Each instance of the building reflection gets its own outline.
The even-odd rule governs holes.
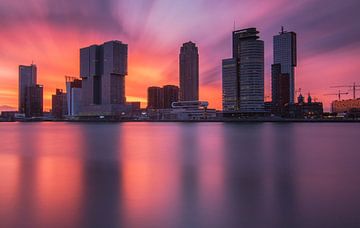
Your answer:
[[[271,125],[271,128],[267,137],[272,143],[267,152],[271,154],[273,171],[271,177],[273,181],[273,197],[274,201],[268,206],[273,209],[274,223],[279,227],[296,227],[298,221],[297,220],[297,197],[296,188],[297,178],[296,149],[295,151],[297,141],[296,137],[297,137],[292,124],[283,125],[279,124],[280,125]]]
[[[265,196],[267,191],[264,187],[266,183],[265,168],[264,151],[262,151],[263,137],[262,138],[263,124],[243,124],[241,125],[230,125],[226,126],[224,134],[225,144],[225,159],[226,179],[225,186],[226,190],[225,194],[227,198],[226,203],[227,204],[225,216],[222,221],[226,221],[226,226],[232,227],[234,226],[257,227],[265,221],[269,219],[269,214],[264,211],[264,206],[266,202]]]
[[[80,141],[84,153],[82,155],[82,178],[78,181],[83,187],[80,197],[81,202],[80,211],[82,213],[80,227],[122,227],[121,204],[120,198],[122,194],[122,167],[118,166],[119,152],[118,141],[122,134],[121,128],[117,125],[106,124],[104,125],[90,124],[88,125],[83,125],[81,133],[82,137]]]

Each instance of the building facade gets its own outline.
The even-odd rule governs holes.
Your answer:
[[[157,87],[153,86],[148,88],[148,96],[147,103],[148,101],[147,109],[163,109],[164,105],[164,101],[163,90],[161,87]]]
[[[43,116],[43,86],[41,85],[33,85],[35,86],[30,86],[26,87],[25,98],[25,116],[28,117],[39,117]]]
[[[250,28],[246,29],[234,31],[232,35],[233,45],[233,55],[231,59],[224,59],[222,63],[222,75],[223,97],[223,111],[228,112],[255,113],[260,113],[264,112],[264,42],[260,40],[256,28]]]
[[[348,99],[350,100],[333,101],[331,105],[331,111],[334,113],[346,113],[350,112],[354,109],[356,109],[360,110],[360,99]]]
[[[286,104],[290,104],[290,78],[289,74],[283,73],[281,73],[281,64],[273,64],[272,67],[272,108],[273,106],[272,111],[274,114],[281,114]]]
[[[28,66],[24,65],[20,65],[19,68],[19,89],[18,94],[19,92],[18,103],[19,113],[25,113],[26,111],[26,96],[27,88],[32,86],[36,86],[37,80],[37,69],[36,65],[32,64]]]
[[[281,94],[278,90],[282,89],[278,87],[279,83],[276,79],[282,78],[278,75],[287,75],[289,78],[289,85],[288,83],[289,91],[289,96],[288,94],[289,99],[284,103],[294,103],[295,97],[295,69],[297,65],[297,40],[295,32],[287,32],[282,28],[280,34],[273,37],[273,54],[274,64],[279,66],[276,66],[281,68],[276,71],[272,71],[272,99],[275,104],[279,104],[281,99],[282,99]]]
[[[236,58],[233,58],[229,59],[224,59],[222,62],[222,102],[223,110],[228,111],[239,111],[239,89],[238,72],[238,68],[237,59]]]
[[[165,85],[163,88],[163,107],[164,109],[168,109],[172,108],[172,103],[174,102],[178,102],[179,100],[179,87],[174,85]]]
[[[180,50],[179,61],[179,65],[180,97],[180,101],[195,101],[199,100],[199,56],[198,49],[195,43],[191,42],[184,43]]]
[[[67,115],[72,117],[77,116],[79,115],[81,102],[81,96],[82,80],[72,77],[67,76],[65,77],[66,81],[66,86],[67,106]]]
[[[120,114],[126,105],[125,88],[125,77],[127,73],[128,46],[119,41],[110,41],[100,45],[94,45],[80,49],[80,75],[82,79],[82,87],[81,91],[82,97],[82,101],[80,115],[110,115],[108,116]]]
[[[55,118],[60,119],[64,118],[68,113],[67,106],[67,94],[60,89],[56,89],[56,94],[52,95],[52,114]]]

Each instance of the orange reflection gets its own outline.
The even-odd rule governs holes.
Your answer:
[[[45,224],[53,224],[54,220],[58,220],[66,227],[75,224],[78,219],[77,211],[81,204],[80,200],[82,191],[82,163],[78,160],[67,158],[59,158],[45,157],[38,160],[36,168],[35,179],[36,195],[35,195],[38,220]]]
[[[19,157],[15,155],[5,154],[0,154],[0,171],[1,169],[0,176],[0,218],[2,219],[1,224],[5,225],[10,221],[14,221],[15,219],[18,200],[17,195],[19,188],[19,174],[20,170]]]
[[[202,193],[203,203],[206,204],[211,204],[207,206],[219,205],[218,201],[220,201],[223,196],[224,188],[224,175],[225,177],[224,168],[224,154],[223,150],[224,146],[222,131],[222,124],[217,124],[217,126],[202,126],[202,132],[206,134],[198,138],[199,151],[199,155],[198,162],[200,182],[199,186]],[[216,130],[212,129],[216,128]]]
[[[179,184],[179,164],[177,164],[173,152],[169,151],[168,145],[173,145],[174,142],[164,134],[164,127],[144,128],[144,124],[127,124],[123,134],[119,143],[121,147],[121,160],[120,164],[122,172],[121,178],[123,214],[126,219],[125,224],[130,227],[136,227],[142,224],[151,224],[161,220],[167,220],[170,222],[176,214],[177,207],[180,187]],[[152,149],[154,144],[162,143],[167,142],[162,149],[156,151]],[[154,137],[147,137],[150,133]],[[177,137],[171,137],[173,141]],[[143,129],[143,132],[138,130]],[[160,135],[164,136],[161,139]]]

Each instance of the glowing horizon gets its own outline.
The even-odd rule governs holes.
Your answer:
[[[110,0],[100,1],[94,0],[70,2],[51,0],[28,0],[25,7],[22,1],[4,1],[0,3],[0,24],[2,28],[0,32],[0,106],[9,105],[16,108],[18,101],[18,65],[29,65],[33,60],[38,68],[38,84],[44,85],[44,106],[46,111],[51,108],[51,95],[55,93],[56,88],[65,89],[65,75],[79,76],[79,49],[94,44],[101,44],[109,40],[119,40],[129,45],[129,73],[126,79],[126,96],[129,101],[141,101],[145,106],[147,87],[171,84],[178,85],[179,69],[178,57],[181,45],[190,40],[196,43],[199,49],[200,61],[200,99],[209,101],[211,107],[221,109],[221,60],[231,56],[231,34],[236,20],[236,28],[258,27],[261,39],[265,41],[265,95],[271,96],[270,87],[272,56],[272,37],[280,32],[280,28],[283,24],[286,30],[296,32],[298,36],[298,64],[296,76],[296,88],[302,88],[304,96],[310,91],[312,96],[323,102],[326,109],[336,97],[327,97],[322,94],[336,91],[329,86],[360,82],[358,75],[358,60],[360,56],[360,31],[351,23],[360,17],[356,10],[360,8],[360,2],[353,0],[345,0],[340,3],[317,0],[306,0],[289,4],[289,0],[257,1],[244,0],[240,1],[232,0],[221,1],[207,0],[173,2],[166,0],[151,0],[120,1]]]

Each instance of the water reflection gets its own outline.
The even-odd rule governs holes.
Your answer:
[[[360,154],[356,152],[358,125],[344,125],[340,128],[329,124],[312,125],[296,124],[238,124],[206,123],[201,124],[145,123],[103,124],[35,123],[29,124],[9,123],[0,125],[0,227],[282,227],[352,227],[360,222],[356,212],[360,209],[360,189],[359,166]]]

